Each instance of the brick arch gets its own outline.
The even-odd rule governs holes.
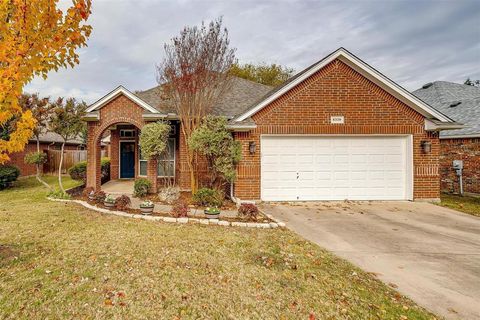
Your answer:
[[[128,123],[134,125],[139,129],[141,130],[143,127],[145,123],[143,121],[141,122],[133,118],[127,117],[117,117],[119,118],[111,119],[103,123],[96,128],[94,132],[94,138],[93,136],[94,141],[98,143],[99,142],[104,131],[113,125],[120,123]]]

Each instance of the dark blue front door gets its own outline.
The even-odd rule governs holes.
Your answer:
[[[120,142],[120,178],[134,178],[135,158],[135,142]]]

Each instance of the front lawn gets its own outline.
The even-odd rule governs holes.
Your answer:
[[[198,319],[314,319],[434,319],[433,315],[420,308],[368,274],[286,230],[267,230],[195,225],[176,225],[103,215],[74,204],[51,202],[45,199],[45,191],[32,178],[18,182],[16,188],[0,191],[0,319],[58,319],[62,318],[103,319]],[[73,186],[74,181],[67,181],[66,185]],[[47,178],[53,184],[54,178]]]
[[[441,204],[442,206],[457,210],[466,213],[471,214],[476,216],[480,216],[480,198],[465,196],[454,195],[448,194],[441,194]]]

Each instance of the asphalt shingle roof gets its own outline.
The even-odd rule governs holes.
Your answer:
[[[422,100],[454,120],[467,126],[468,127],[462,129],[441,131],[441,137],[450,137],[468,135],[480,135],[480,88],[472,86],[444,81],[436,81],[419,89],[414,91],[413,94]]]
[[[246,111],[251,105],[262,97],[273,88],[272,87],[257,83],[245,79],[234,77],[232,79],[231,87],[225,94],[221,100],[213,107],[212,114],[229,118],[231,118]],[[174,107],[165,95],[163,94],[161,85],[144,91],[134,93],[140,98],[158,110],[163,113],[175,113]]]

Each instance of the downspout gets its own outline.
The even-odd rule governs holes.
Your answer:
[[[232,181],[230,184],[230,197],[233,202],[237,205],[240,205],[240,199],[235,197],[234,194],[234,184]]]

